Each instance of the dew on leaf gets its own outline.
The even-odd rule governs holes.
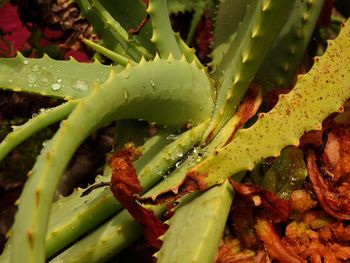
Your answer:
[[[77,91],[81,92],[85,92],[88,91],[89,88],[87,83],[84,81],[80,80],[76,80],[76,81],[72,83],[72,88]]]
[[[61,84],[59,83],[53,83],[51,86],[51,87],[53,91],[57,91],[61,89]]]
[[[27,79],[28,83],[35,83],[37,79],[37,78],[36,74],[32,73],[28,73],[30,74],[27,74]]]
[[[41,70],[41,66],[39,64],[35,64],[31,66],[31,70],[34,72],[39,72]]]
[[[176,140],[177,138],[178,140],[178,135],[172,134],[171,134],[166,137],[167,141],[172,142]]]
[[[129,95],[129,93],[127,89],[124,89],[124,97],[125,101],[128,101]]]
[[[53,74],[47,71],[43,71],[39,74],[39,78],[38,81],[40,85],[45,86],[50,85],[52,83],[54,76],[53,78]]]
[[[23,64],[28,65],[29,64],[29,60],[28,59],[24,59],[23,62]]]
[[[157,91],[156,90],[156,85],[154,81],[152,79],[150,82],[153,92]]]

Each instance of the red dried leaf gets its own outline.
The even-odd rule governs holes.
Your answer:
[[[254,211],[254,205],[248,200],[242,196],[237,194],[234,199],[231,210],[230,218],[232,219],[232,223],[237,237],[241,243],[243,247],[248,248],[253,248],[257,247],[258,241],[254,231],[255,222]]]
[[[350,130],[349,125],[338,124],[334,122],[328,135],[327,141],[322,156],[322,163],[325,167],[327,171],[332,177],[332,181],[338,181],[342,177],[350,174]]]
[[[304,134],[300,139],[300,145],[298,146],[303,147],[307,145],[310,145],[314,147],[319,147],[322,143],[322,132],[321,130],[319,131],[311,131]]]
[[[178,185],[177,186],[159,194],[156,196],[144,197],[138,198],[138,200],[144,204],[160,204],[169,202],[173,202],[185,195],[199,190],[204,190],[207,188],[206,184],[203,179],[206,176],[200,175],[195,171],[188,171],[187,175],[183,181]]]
[[[272,192],[268,191],[261,187],[256,185],[250,185],[246,184],[238,183],[231,179],[230,181],[235,191],[240,194],[251,199],[255,206],[261,206],[269,213],[271,218],[275,221],[281,220],[283,221],[287,221],[290,215],[291,207],[288,200],[282,199],[278,197]]]
[[[285,246],[277,235],[273,229],[271,224],[267,220],[259,219],[255,227],[256,232],[259,237],[263,242],[268,253],[272,258],[277,259],[279,262],[298,263],[306,262],[294,252]]]
[[[310,150],[307,155],[307,167],[310,180],[312,184],[313,190],[320,204],[325,211],[330,215],[338,219],[343,220],[350,220],[350,183],[346,182],[347,181],[337,183],[335,184],[324,178],[320,173],[320,171],[317,165],[317,161],[315,152]]]
[[[166,226],[157,218],[153,212],[145,208],[135,201],[137,195],[141,193],[142,188],[137,177],[136,171],[132,163],[135,157],[135,148],[131,147],[119,151],[111,158],[110,163],[112,171],[112,175],[110,189],[115,197],[140,224],[143,228],[145,238],[152,247],[159,249],[163,242],[158,238],[166,232]]]

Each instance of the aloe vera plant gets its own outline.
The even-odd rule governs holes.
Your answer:
[[[4,158],[14,147],[48,125],[61,121],[60,127],[52,139],[45,144],[31,171],[19,201],[18,210],[8,244],[0,258],[2,262],[44,262],[49,259],[53,262],[100,262],[108,260],[138,238],[143,232],[128,213],[116,202],[108,189],[98,189],[83,197],[80,189],[52,204],[55,190],[66,167],[79,145],[93,132],[111,122],[126,119],[141,119],[155,122],[162,126],[179,128],[190,122],[193,127],[167,144],[162,133],[144,143],[144,155],[134,163],[146,198],[156,199],[166,193],[174,197],[181,196],[180,203],[175,209],[175,214],[168,222],[169,228],[162,238],[163,244],[155,256],[159,262],[212,262],[216,254],[234,194],[227,180],[231,176],[237,180],[241,180],[245,170],[252,170],[257,163],[267,157],[278,156],[283,148],[289,145],[298,145],[299,139],[306,131],[320,129],[323,120],[329,115],[342,109],[342,105],[350,96],[350,48],[348,44],[350,36],[350,22],[345,22],[337,39],[329,42],[327,52],[315,61],[313,68],[306,75],[298,77],[297,84],[289,94],[280,96],[278,104],[269,112],[260,114],[255,124],[248,128],[241,128],[242,117],[237,110],[252,81],[259,82],[265,92],[278,86],[291,86],[299,64],[311,37],[324,1],[320,0],[297,0],[289,1],[267,0],[221,0],[217,6],[213,40],[212,62],[204,66],[179,35],[172,30],[169,14],[184,11],[195,11],[193,25],[196,25],[205,7],[214,8],[212,1],[180,1],[150,0],[147,7],[142,1],[92,1],[75,0],[103,40],[103,46],[84,40],[90,46],[113,61],[113,65],[107,66],[99,63],[81,64],[75,61],[55,61],[46,56],[40,59],[24,58],[21,54],[14,58],[0,59],[0,88],[9,90],[35,93],[44,96],[53,96],[67,101],[61,105],[43,111],[23,125],[15,128],[0,144],[0,159]],[[127,29],[136,26],[148,13],[150,20],[137,36],[128,35]],[[95,184],[109,179],[111,171],[106,167],[104,176],[97,178]],[[150,207],[159,217],[164,211],[163,204]],[[252,114],[256,113],[261,101],[261,94],[255,98]],[[183,253],[188,246],[190,253]]]

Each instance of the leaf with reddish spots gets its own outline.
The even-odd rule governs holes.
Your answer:
[[[238,183],[230,179],[230,181],[235,191],[241,195],[250,198],[253,203],[257,206],[261,206],[269,213],[271,218],[275,221],[281,220],[283,221],[287,221],[290,215],[291,207],[288,200],[282,199],[278,197],[273,193],[268,191],[261,187],[256,185],[250,185],[246,184]]]
[[[139,200],[143,203],[152,204],[157,204],[164,203],[176,200],[185,195],[194,191],[203,190],[207,189],[207,185],[205,181],[205,174],[200,174],[195,170],[190,170],[187,174],[184,180],[175,188],[169,190],[157,195],[156,197],[142,198]],[[261,103],[262,97],[262,92],[261,87],[257,84],[252,84],[239,107],[235,117],[238,121],[232,129],[231,134],[223,146],[230,143],[236,133],[251,117],[255,115]],[[211,139],[209,134],[207,141]]]
[[[257,223],[255,227],[257,235],[263,242],[268,254],[274,259],[278,260],[280,262],[297,263],[301,263],[306,262],[302,258],[295,253],[284,245],[279,237],[275,232],[271,224],[267,220],[263,219],[258,219]]]
[[[167,228],[165,224],[158,219],[153,212],[145,208],[136,202],[136,197],[141,193],[142,189],[132,162],[135,158],[135,147],[128,147],[117,152],[110,160],[110,164],[112,171],[112,175],[110,189],[115,197],[140,224],[143,228],[145,238],[152,247],[159,249],[163,242],[158,238],[164,234]]]

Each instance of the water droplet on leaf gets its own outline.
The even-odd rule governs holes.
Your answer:
[[[174,134],[170,134],[165,138],[170,142],[171,142],[175,141],[178,137],[179,136]]]
[[[28,74],[27,75],[27,79],[28,83],[35,83],[37,79],[37,78],[36,74],[30,73]]]
[[[51,90],[57,91],[61,89],[61,84],[59,83],[53,83],[51,87],[53,89]]]
[[[23,62],[23,64],[28,65],[29,64],[29,60],[28,59],[24,59]]]
[[[39,64],[35,64],[31,66],[31,70],[34,72],[39,72],[41,70],[41,66]]]
[[[88,84],[84,81],[80,80],[75,81],[72,85],[72,88],[77,91],[81,92],[85,92],[89,90]]]
[[[179,161],[175,163],[175,167],[178,168],[181,166],[182,162],[180,161]]]
[[[129,93],[127,89],[124,89],[124,97],[125,101],[128,101],[129,95]]]
[[[45,86],[50,85],[52,82],[54,77],[53,77],[52,73],[51,73],[47,71],[42,71],[39,76],[39,80],[38,81],[40,85]]]
[[[153,92],[156,92],[156,85],[154,81],[152,79],[150,82]]]

